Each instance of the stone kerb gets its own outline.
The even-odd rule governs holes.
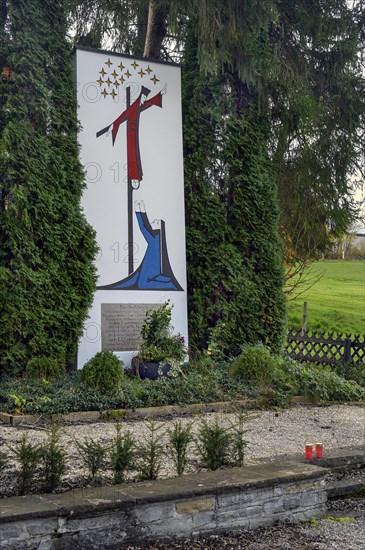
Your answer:
[[[149,482],[76,490],[61,494],[35,495],[5,499],[0,506],[0,546],[2,550],[16,550],[36,548],[48,549],[121,548],[129,544],[165,539],[188,537],[197,533],[217,532],[232,528],[243,528],[250,529],[280,521],[300,521],[325,515],[327,498],[324,481],[327,470],[316,466],[295,463],[267,464],[262,463],[249,466]]]

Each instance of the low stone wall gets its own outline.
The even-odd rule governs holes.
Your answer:
[[[150,482],[77,490],[61,494],[35,495],[5,499],[0,503],[0,550],[42,549],[108,549],[123,548],[129,544],[186,537],[199,533],[216,532],[233,528],[251,529],[281,521],[300,521],[325,515],[327,496],[325,490],[324,477],[328,470],[307,464],[288,463],[274,464],[255,464],[255,465]]]

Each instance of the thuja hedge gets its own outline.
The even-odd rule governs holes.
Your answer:
[[[235,355],[243,344],[261,342],[277,351],[283,346],[285,335],[286,309],[283,291],[283,249],[278,233],[278,214],[276,181],[267,150],[268,132],[267,113],[257,97],[250,91],[234,90],[234,84],[211,76],[203,76],[199,73],[194,32],[189,32],[188,37],[189,45],[186,49],[183,85],[184,141],[187,250],[189,317],[189,343],[193,349],[204,349],[209,344],[227,356]],[[239,95],[251,98],[242,109]]]
[[[0,290],[1,312],[0,337],[0,369],[17,365],[25,365],[29,359],[39,356],[52,356],[64,364],[73,359],[78,339],[95,287],[95,275],[92,261],[96,252],[94,233],[81,212],[80,203],[84,177],[78,157],[76,108],[70,48],[65,39],[67,28],[65,0],[5,0],[1,2],[0,19],[0,168]]]

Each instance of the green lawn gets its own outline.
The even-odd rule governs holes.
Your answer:
[[[316,263],[312,269],[312,274],[324,272],[322,278],[311,288],[294,300],[288,302],[289,317],[288,322],[289,327],[301,327],[304,301],[308,303],[307,329],[313,329],[332,330],[354,334],[365,335],[365,261],[350,261],[324,260]]]

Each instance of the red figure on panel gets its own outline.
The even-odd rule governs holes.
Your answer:
[[[95,134],[98,137],[109,131],[112,125],[112,143],[114,145],[120,124],[127,122],[127,159],[128,179],[134,189],[138,189],[143,176],[139,144],[139,121],[141,113],[150,107],[155,106],[162,107],[162,97],[167,91],[167,85],[157,94],[148,100],[147,98],[151,91],[147,88],[142,86],[140,94],[134,102],[122,112],[120,116],[111,124]]]

